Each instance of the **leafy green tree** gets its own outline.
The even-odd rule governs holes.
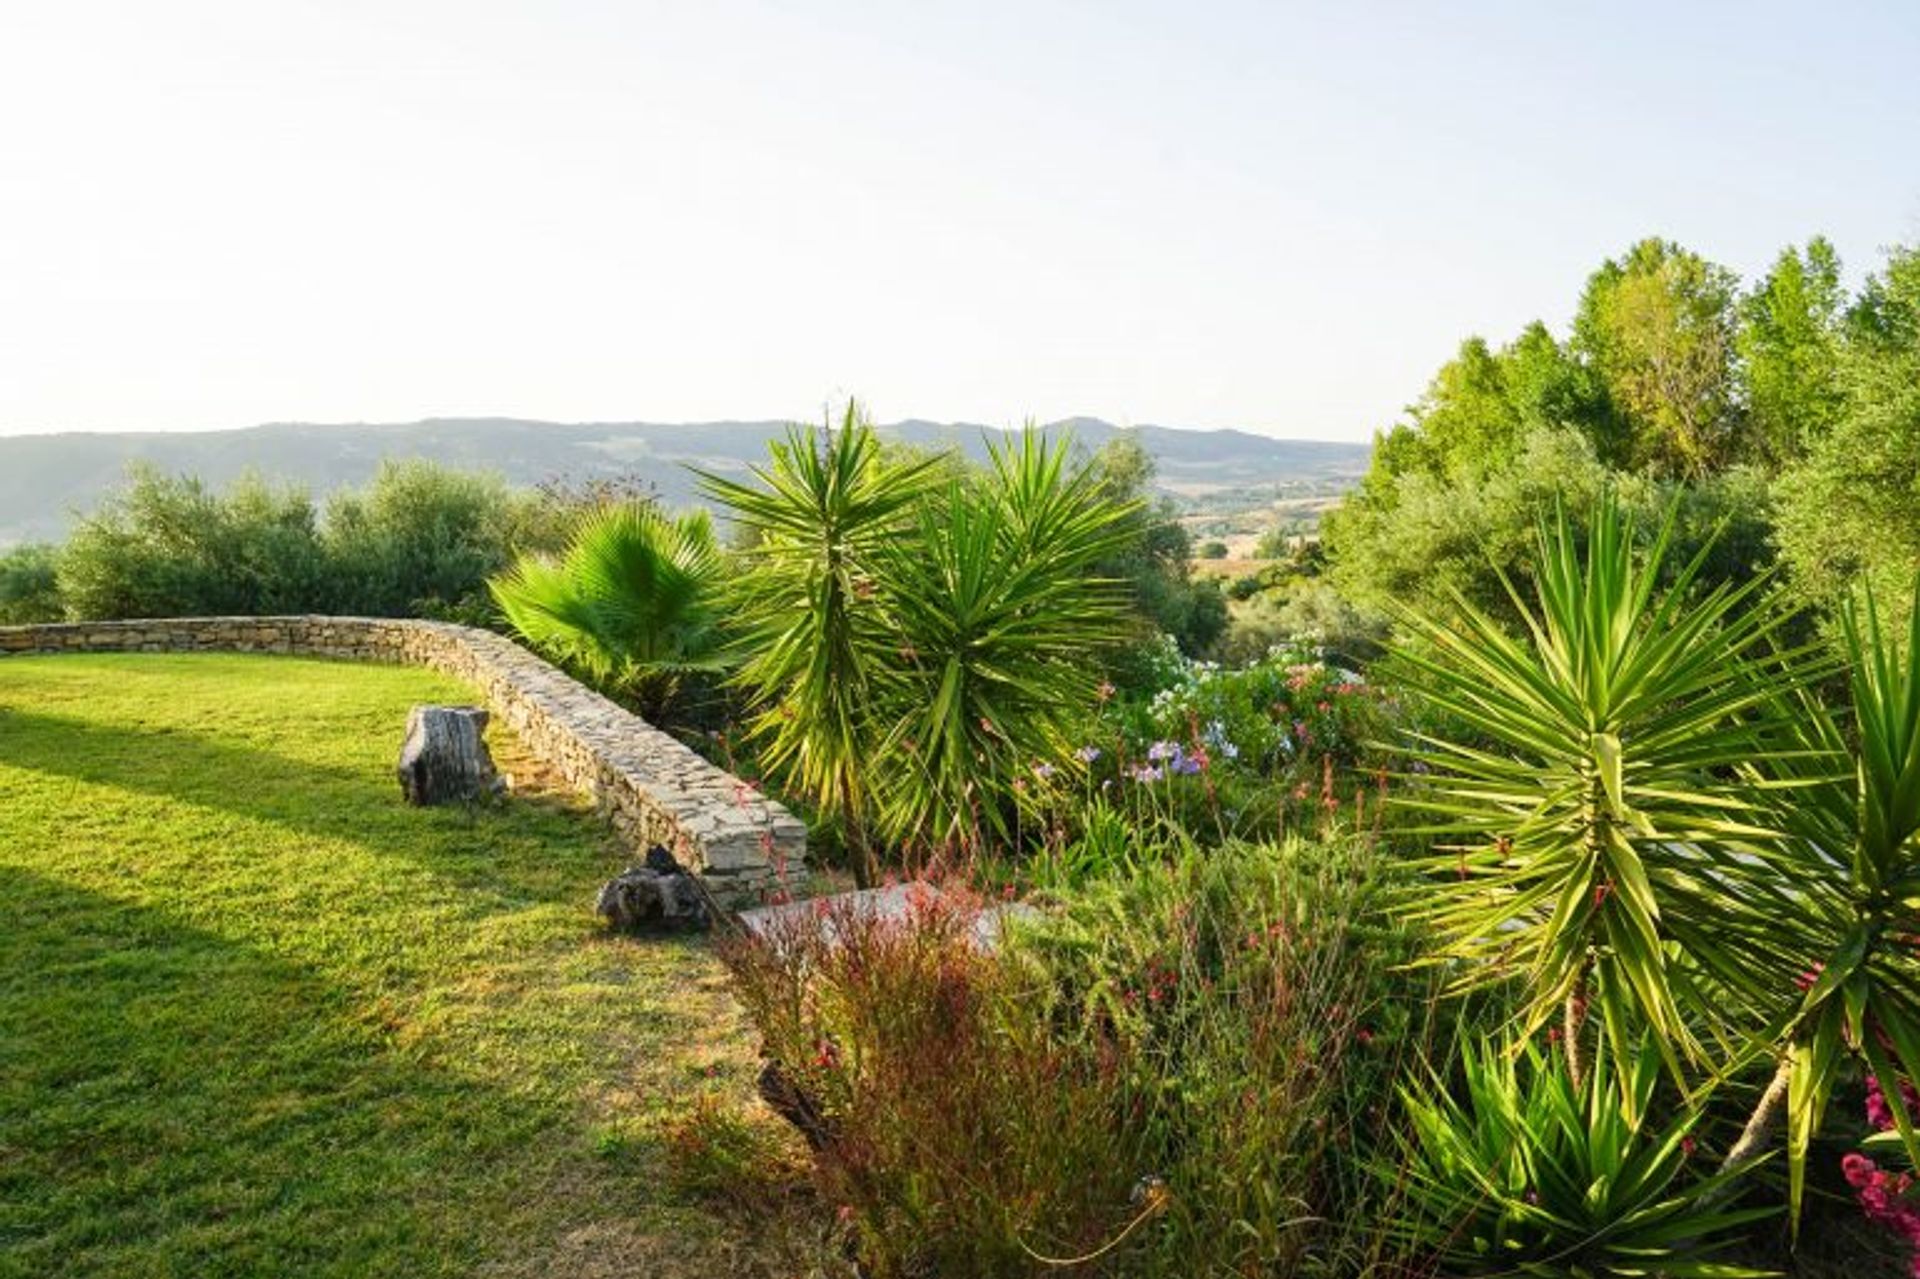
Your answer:
[[[1816,236],[1802,249],[1791,247],[1783,251],[1764,281],[1740,301],[1736,344],[1746,409],[1755,444],[1773,465],[1782,465],[1802,455],[1830,429],[1844,404],[1838,373],[1846,298],[1837,255],[1829,241]]]
[[[94,618],[281,613],[311,610],[328,589],[329,571],[311,499],[300,491],[273,488],[250,474],[219,494],[192,477],[169,477],[148,466],[131,467],[127,486],[81,520],[61,556],[58,571],[60,593],[73,617]]]
[[[1123,435],[1108,442],[1091,458],[1090,467],[1111,506],[1126,511],[1125,521],[1132,535],[1119,541],[1091,570],[1096,576],[1120,580],[1128,586],[1139,621],[1138,644],[1149,644],[1156,633],[1171,634],[1189,657],[1208,652],[1227,627],[1227,607],[1217,583],[1191,575],[1192,540],[1168,501],[1151,497],[1155,461],[1133,437]],[[1117,683],[1131,687],[1138,672],[1123,654],[1113,674]]]
[[[1920,563],[1920,248],[1893,251],[1883,270],[1870,279],[1846,322],[1846,338],[1838,358],[1838,381],[1844,400],[1830,429],[1810,441],[1806,455],[1782,476],[1780,543],[1797,589],[1811,602],[1837,604],[1857,581],[1869,581],[1883,600],[1903,603],[1912,587],[1913,566]]]
[[[1626,421],[1630,461],[1661,476],[1696,480],[1738,459],[1743,441],[1734,375],[1736,279],[1731,272],[1669,241],[1650,239],[1637,243],[1620,259],[1607,261],[1588,281],[1575,318],[1573,346],[1600,378],[1613,405]]]
[[[511,625],[530,645],[607,690],[633,699],[646,716],[664,721],[678,714],[689,680],[721,671],[722,628],[718,593],[721,562],[710,518],[704,510],[670,518],[649,502],[605,506],[581,522],[570,545],[559,559],[528,555],[489,582],[490,593]]]
[[[456,470],[419,460],[384,461],[365,491],[339,493],[328,506],[325,524],[326,550],[333,569],[335,611],[381,616],[458,615],[477,621],[475,605],[485,600],[487,578],[507,567],[513,556],[511,541],[516,500],[499,476]]]
[[[1616,479],[1577,433],[1541,427],[1532,431],[1511,463],[1476,480],[1458,481],[1420,471],[1394,478],[1385,497],[1363,489],[1322,518],[1331,584],[1364,613],[1382,617],[1402,606],[1432,613],[1450,612],[1457,596],[1512,626],[1520,622],[1502,575],[1524,580],[1530,575],[1538,525],[1559,503],[1583,513]]]
[[[1229,549],[1225,542],[1218,540],[1209,540],[1200,544],[1196,552],[1197,558],[1212,560],[1224,559],[1228,557]]]
[[[58,582],[59,550],[55,547],[43,544],[26,544],[0,553],[0,624],[7,625],[59,621],[65,613]]]

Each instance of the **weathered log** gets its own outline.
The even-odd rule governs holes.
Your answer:
[[[455,801],[470,801],[500,789],[501,783],[482,734],[490,716],[481,707],[413,706],[396,771],[405,800],[420,806]]]
[[[833,1124],[825,1115],[816,1099],[790,1077],[776,1059],[768,1058],[757,1079],[757,1092],[772,1110],[799,1131],[811,1150],[817,1153],[831,1144],[836,1134]]]

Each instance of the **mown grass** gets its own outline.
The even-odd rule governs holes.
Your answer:
[[[701,1096],[749,1097],[753,1046],[705,942],[610,938],[591,913],[593,891],[623,860],[578,804],[544,790],[503,729],[490,730],[497,758],[526,785],[500,806],[420,811],[403,806],[391,770],[409,704],[472,698],[458,685],[421,671],[267,657],[126,655],[0,660],[0,1276],[524,1276],[806,1274],[818,1269],[801,1211],[737,1213],[675,1198],[663,1168],[664,1137]]]

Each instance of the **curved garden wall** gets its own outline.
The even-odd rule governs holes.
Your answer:
[[[676,740],[509,640],[488,631],[448,623],[414,620],[313,616],[152,619],[0,627],[0,655],[75,652],[261,652],[424,665],[474,686],[535,755],[592,798],[623,839],[637,851],[663,844],[702,879],[721,904],[737,908],[757,904],[788,877],[804,869],[806,831],[797,817]]]

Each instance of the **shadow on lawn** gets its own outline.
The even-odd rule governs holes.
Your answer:
[[[0,765],[156,797],[266,823],[315,838],[350,843],[384,858],[399,858],[448,881],[477,906],[516,907],[555,896],[569,877],[609,870],[616,857],[610,834],[575,803],[549,795],[515,795],[507,800],[421,809],[403,803],[396,780],[387,768],[323,765],[186,731],[129,727],[0,706]],[[550,846],[552,857],[513,856],[513,845],[535,840]]]
[[[496,1172],[563,1116],[397,1050],[346,994],[275,957],[167,918],[166,913],[0,865],[0,1193],[0,1274],[119,1273],[199,1275],[438,1272],[449,1259],[480,1251],[462,1202],[496,1184]]]

